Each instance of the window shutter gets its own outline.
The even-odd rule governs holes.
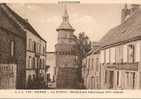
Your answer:
[[[135,48],[135,62],[139,62],[140,60],[140,42],[137,42]]]
[[[15,45],[14,41],[9,42],[11,43],[10,46],[11,47],[10,49],[11,53],[10,51],[11,56],[14,56],[15,49]]]
[[[123,48],[123,62],[126,63],[127,61],[127,45],[124,45]]]
[[[111,58],[110,56],[111,60],[110,58],[111,62],[111,63],[115,63],[115,48],[111,48],[111,52],[110,50],[111,54],[110,53]]]
[[[104,63],[104,50],[101,50],[100,55],[100,63]]]
[[[109,58],[110,60],[109,54],[110,50],[108,49],[106,49],[106,63],[109,63]]]

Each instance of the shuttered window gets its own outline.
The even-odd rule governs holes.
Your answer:
[[[127,45],[124,45],[123,48],[123,62],[126,63],[127,61]]]
[[[140,42],[136,42],[135,49],[135,62],[139,62],[140,60]]]
[[[128,47],[128,61],[129,63],[133,63],[134,61],[135,55],[134,51],[135,53],[135,45],[131,44],[129,44]]]
[[[15,43],[16,42],[12,41],[10,43],[10,55],[13,56],[14,56],[15,48]]]
[[[115,63],[115,48],[111,48],[110,51],[110,61],[111,63]]]
[[[108,49],[106,49],[106,63],[109,63],[110,61],[110,50]]]
[[[100,53],[100,63],[104,63],[104,50],[101,50]]]

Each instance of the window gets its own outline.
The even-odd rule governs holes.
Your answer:
[[[28,61],[28,68],[30,68],[31,64],[31,56],[29,56]]]
[[[88,69],[90,66],[90,57],[88,55]]]
[[[42,64],[42,69],[44,66],[44,59],[41,60]]]
[[[108,49],[106,49],[106,63],[109,63],[110,61],[110,50]]]
[[[32,63],[32,68],[35,69],[35,58],[33,58]]]
[[[87,56],[86,59],[86,68],[88,64]]]
[[[133,63],[134,61],[134,45],[130,44],[129,46],[128,44],[128,61],[129,63]]]
[[[46,49],[47,48],[43,47],[43,55],[45,55]]]
[[[119,84],[119,71],[117,71],[117,87]]]
[[[119,46],[117,47],[116,48],[116,63],[123,63],[123,46]]]
[[[105,83],[107,83],[107,70],[105,70]]]
[[[92,57],[91,62],[91,68],[94,69],[94,59]]]
[[[135,72],[131,73],[133,74],[133,84],[132,88],[135,88]]]
[[[37,57],[35,57],[35,67],[37,70]]]
[[[29,39],[28,44],[28,50],[30,50],[30,48],[31,44],[30,46],[31,39]]]
[[[135,48],[135,60],[136,62],[140,62],[140,44],[141,42],[137,42]]]
[[[45,66],[45,60],[43,58],[43,64],[42,62],[43,65],[43,69]]]
[[[98,62],[99,64],[98,60],[99,60],[97,56],[96,61],[96,67],[95,68],[97,73],[98,71],[98,66],[99,68]]]
[[[124,45],[123,48],[123,62],[126,63],[127,61],[127,45]]]
[[[32,41],[33,40],[29,39],[28,50],[32,51]]]
[[[34,46],[34,50],[36,53],[36,43],[35,41],[33,45]]]
[[[129,72],[126,72],[126,79],[125,77],[126,84],[126,88],[129,88],[129,81],[130,83],[129,76]]]
[[[111,49],[110,53],[111,51],[110,57],[111,55],[110,59],[111,57],[110,61],[111,63],[115,63],[115,48],[111,48]]]
[[[123,46],[120,46],[119,49],[119,62],[122,63],[123,63]]]
[[[110,84],[109,88],[113,88],[114,80],[113,82],[114,78],[113,79],[114,75],[114,71],[109,71],[109,84]]]
[[[38,53],[40,53],[40,44],[39,42],[37,47]]]
[[[10,43],[10,55],[13,56],[14,56],[15,52],[14,54],[15,50],[15,43],[16,42],[12,41]]]
[[[42,66],[42,60],[40,58],[39,63],[39,67],[41,70]]]
[[[104,50],[103,49],[100,53],[100,62],[103,63],[104,63],[104,56],[105,58],[104,54]]]
[[[39,44],[39,53],[43,53],[41,51],[41,47],[42,47],[40,43]]]

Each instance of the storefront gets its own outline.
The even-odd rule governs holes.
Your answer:
[[[0,89],[15,89],[16,87],[16,65],[14,64],[0,64]]]
[[[111,64],[107,65],[106,64],[105,75],[105,84],[106,88],[111,89],[134,89],[139,87],[138,84],[139,80],[138,76],[139,78],[138,73],[138,64],[136,63],[132,64],[132,63],[128,64],[121,64],[109,65]]]

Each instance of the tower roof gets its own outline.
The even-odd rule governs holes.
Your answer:
[[[60,30],[70,30],[74,31],[74,30],[70,23],[69,22],[69,17],[66,7],[64,10],[64,15],[62,16],[62,20],[63,20],[60,26],[56,29],[57,31]]]

